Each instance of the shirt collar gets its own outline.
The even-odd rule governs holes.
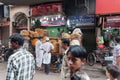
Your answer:
[[[65,53],[66,56],[68,49],[69,51],[69,47],[67,47],[67,48],[64,53]]]
[[[23,49],[23,47],[21,47],[19,48],[14,50],[14,52],[15,52],[19,51]]]

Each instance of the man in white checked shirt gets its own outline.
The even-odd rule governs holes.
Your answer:
[[[11,48],[15,49],[14,50],[14,54],[13,54],[9,57],[8,62],[7,71],[6,80],[32,80],[33,78],[33,76],[35,72],[35,61],[33,55],[25,49],[22,48],[24,41],[23,36],[22,36],[19,34],[15,34],[10,37]]]
[[[113,52],[113,65],[117,65],[116,66],[120,67],[120,36],[117,36],[115,39],[117,43],[118,44],[114,47]]]

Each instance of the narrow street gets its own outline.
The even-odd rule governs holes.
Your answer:
[[[95,64],[97,65],[91,66],[85,65],[83,68],[88,74],[90,76],[91,80],[105,80],[108,78],[106,78],[104,73],[102,72],[104,72],[103,69],[106,69],[99,64]],[[61,80],[60,77],[60,73],[55,73],[51,72],[50,75],[47,75],[43,72],[45,71],[36,71],[35,75],[33,80]],[[0,76],[1,76],[0,80],[5,80],[6,71],[7,63],[5,62],[1,63],[0,64]]]
[[[95,64],[94,66],[85,65],[83,68],[85,72],[86,71],[88,75],[89,75],[91,80],[107,80],[107,77],[105,75],[105,67],[101,66],[101,64],[97,63],[99,64]]]

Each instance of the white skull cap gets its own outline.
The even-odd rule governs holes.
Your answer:
[[[49,37],[46,37],[46,41],[49,41]]]

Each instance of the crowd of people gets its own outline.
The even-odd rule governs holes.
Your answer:
[[[28,51],[22,47],[24,43],[24,39],[22,35],[18,34],[13,34],[10,38],[11,48],[15,49],[14,50],[14,54],[11,55],[8,60],[7,71],[6,80],[32,80],[34,76],[35,72],[35,69],[40,70],[41,70],[43,64],[45,69],[45,74],[49,75],[50,71],[51,57],[51,52],[54,48],[54,47],[51,42],[50,44],[49,37],[46,37],[45,42],[46,43],[42,43],[41,40],[42,40],[41,36],[37,42],[36,41],[35,49],[36,57],[35,57]],[[62,38],[61,41],[61,47],[65,50],[63,55],[61,56],[63,57],[58,58],[59,65],[59,70],[61,73],[61,80],[90,80],[90,78],[88,74],[84,71],[82,70],[82,66],[86,63],[86,59],[88,54],[85,48],[77,41],[75,41],[73,45],[73,43],[71,43],[70,39],[66,38]],[[119,78],[120,76],[120,36],[117,36],[115,39],[117,43],[117,44],[113,49],[113,54],[114,58],[113,63],[112,65],[108,65],[106,68],[106,76],[107,76],[109,80],[120,80]]]

